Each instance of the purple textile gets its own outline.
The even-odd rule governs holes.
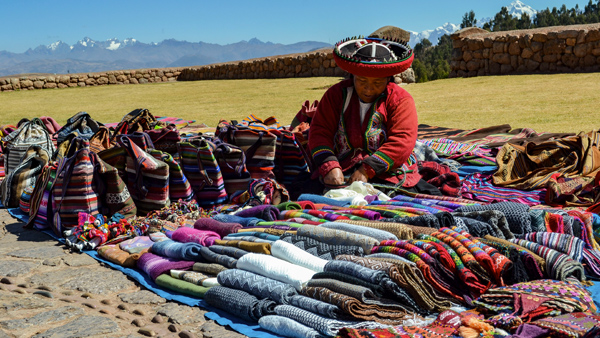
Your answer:
[[[275,206],[269,205],[261,205],[253,207],[246,209],[244,209],[236,213],[235,216],[244,217],[256,217],[262,219],[266,221],[274,221],[280,219],[280,211]]]
[[[144,254],[138,259],[137,263],[137,267],[143,271],[148,275],[154,280],[160,275],[173,269],[180,270],[187,270],[191,269],[195,262],[191,261],[181,261],[169,258],[166,258],[149,252]]]
[[[508,337],[515,338],[534,338],[547,337],[549,333],[549,330],[535,325],[524,323],[517,328],[516,333]]]
[[[229,223],[218,221],[214,219],[210,218],[199,218],[194,224],[194,228],[198,230],[212,231],[218,234],[222,237],[224,237],[229,234],[238,232],[238,230],[242,228],[242,225],[238,223]]]
[[[217,233],[213,231],[199,230],[192,228],[185,227],[181,227],[173,232],[172,237],[173,240],[183,243],[194,242],[200,244],[204,246],[209,246],[214,244],[215,240],[221,239],[221,236]]]

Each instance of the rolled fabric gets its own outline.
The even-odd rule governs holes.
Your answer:
[[[231,240],[244,241],[251,242],[268,243],[272,243],[273,241],[278,239],[279,238],[271,240],[257,237],[249,235],[247,236],[228,236],[230,235],[223,237],[222,240]]]
[[[181,270],[186,270],[191,269],[194,264],[194,261],[184,261],[176,260],[159,256],[149,252],[144,254],[138,259],[137,263],[137,267],[148,275],[154,280],[160,275],[172,269]]]
[[[134,268],[138,259],[145,253],[147,253],[149,249],[147,248],[138,253],[131,254],[121,249],[118,244],[113,245],[108,245],[102,246],[97,249],[98,254],[102,257],[114,263],[124,267]]]
[[[348,220],[341,220],[338,222],[350,224],[359,225],[388,232],[395,236],[399,239],[410,239],[414,237],[411,230],[407,225],[400,223],[395,223],[376,221],[370,221]]]
[[[199,262],[193,264],[192,270],[195,271],[215,276],[219,273],[228,269],[228,268],[220,264],[214,263],[197,263]]]
[[[325,338],[329,336],[320,334],[319,332],[307,326],[287,317],[276,315],[268,315],[262,317],[258,320],[259,326],[264,329],[285,337],[298,338]]]
[[[238,260],[233,257],[224,254],[220,254],[213,251],[208,247],[203,247],[200,252],[201,256],[206,262],[219,264],[228,268],[235,268]]]
[[[194,284],[186,281],[171,277],[171,276],[166,274],[162,274],[156,278],[155,283],[159,286],[180,293],[192,296],[199,298],[204,298],[205,294],[210,288],[205,287]]]
[[[138,253],[146,249],[150,248],[154,243],[149,236],[139,236],[123,241],[118,244],[121,249],[131,254]]]
[[[289,304],[289,299],[297,294],[296,290],[292,285],[248,271],[239,269],[231,269],[220,272],[217,276],[217,280],[222,286],[245,291],[261,299],[269,298],[279,304]]]
[[[338,272],[350,275],[361,279],[370,283],[376,284],[380,284],[382,280],[387,276],[383,271],[379,271],[375,270],[365,267],[353,262],[347,261],[343,261],[335,260],[327,263],[324,268],[324,271],[333,272]]]
[[[530,219],[529,211],[530,207],[528,205],[514,202],[505,201],[505,202],[494,203],[485,205],[471,205],[463,206],[455,210],[457,212],[467,212],[485,210],[497,210],[502,212],[506,218],[511,232],[516,236],[532,232],[531,217]]]
[[[259,218],[265,221],[272,221],[279,220],[280,212],[276,206],[268,205],[261,205],[241,210],[235,213],[235,216],[242,217],[254,217]]]
[[[359,256],[364,256],[364,251],[360,246],[340,245],[331,245],[309,237],[303,236],[299,236],[296,234],[286,234],[281,235],[281,240],[290,243],[315,256],[329,261],[335,259],[336,256],[344,254]]]
[[[325,335],[331,337],[336,335],[341,328],[373,328],[382,327],[382,325],[378,323],[370,321],[347,321],[328,318],[319,315],[291,305],[277,305],[275,309],[276,314],[285,317],[292,319],[312,328]]]
[[[212,218],[201,218],[196,220],[194,224],[194,228],[198,230],[212,231],[218,234],[221,238],[227,235],[232,233],[236,233],[237,231],[243,227],[240,223],[228,223],[219,221]]]
[[[353,233],[368,236],[377,239],[378,241],[389,240],[398,240],[397,236],[387,231],[381,230],[360,225],[345,223],[343,220],[338,222],[326,222],[319,225],[319,226],[324,228],[341,230]]]
[[[336,272],[331,272],[325,271],[314,274],[311,280],[322,279],[333,279],[355,285],[362,287],[366,287],[373,291],[375,295],[379,297],[383,297],[385,293],[385,290],[383,286],[379,284],[375,284],[364,280],[344,273]]]
[[[217,245],[213,245],[207,248],[211,249],[210,250],[218,254],[226,255],[234,258],[237,259],[250,252],[234,247],[225,246]]]
[[[237,240],[216,240],[214,244],[218,245],[236,247],[244,250],[250,252],[258,253],[262,253],[270,255],[271,253],[270,247],[271,247],[270,243],[266,243],[252,242]]]
[[[227,312],[248,322],[257,322],[262,317],[266,315],[273,315],[276,304],[274,301],[266,299],[259,300],[254,296],[244,291],[221,286],[215,286],[206,291],[204,298],[207,304]]]
[[[203,246],[197,243],[192,242],[186,243],[182,243],[175,241],[171,239],[167,239],[159,242],[155,242],[150,248],[151,252],[161,256],[166,257],[172,258],[177,260],[196,261],[203,261],[200,251]]]
[[[301,194],[298,198],[298,203],[303,202],[303,201],[310,202],[314,204],[322,204],[326,205],[335,206],[345,207],[350,205],[350,202],[344,201],[338,201],[334,199],[325,197],[320,195],[312,194]]]
[[[247,231],[243,232],[233,233],[222,238],[225,240],[233,240],[238,239],[241,237],[253,236],[258,238],[268,240],[272,242],[277,240],[281,237],[280,236],[271,234],[263,231]]]
[[[171,277],[183,280],[188,282],[194,284],[206,287],[211,287],[220,285],[216,277],[210,277],[206,275],[199,272],[194,271],[172,270],[170,272]]]
[[[272,256],[282,259],[286,261],[306,268],[316,272],[320,272],[324,271],[324,267],[328,261],[315,256],[297,247],[290,243],[284,241],[278,240],[271,244],[271,252]]]
[[[546,262],[546,270],[549,276],[553,279],[561,281],[567,281],[567,278],[574,277],[581,281],[587,280],[586,279],[584,268],[581,263],[572,259],[567,255],[555,250],[537,243],[521,239],[513,239],[509,241],[528,249],[543,257]]]
[[[220,235],[213,231],[198,230],[193,228],[181,227],[174,231],[171,238],[176,241],[184,243],[192,242],[197,243],[204,246],[208,246],[213,245],[215,241],[221,238]]]
[[[301,205],[295,202],[289,201],[288,202],[284,202],[277,205],[276,206],[280,211],[289,210],[299,210],[303,209]]]
[[[339,245],[349,245],[360,246],[366,252],[371,252],[372,247],[379,243],[378,239],[364,235],[356,234],[341,230],[329,229],[321,227],[309,225],[305,225],[297,230],[297,235],[310,237],[312,238],[328,244]]]
[[[237,268],[253,272],[292,285],[299,291],[312,277],[315,273],[315,271],[293,264],[272,256],[271,255],[250,253],[240,258],[237,263]]]
[[[221,213],[218,214],[212,217],[213,219],[226,223],[236,223],[240,224],[244,227],[249,227],[256,226],[257,223],[263,221],[262,219],[255,217],[240,217],[240,216]]]
[[[331,304],[318,300],[302,295],[296,295],[289,298],[289,305],[295,306],[311,312],[317,314],[321,315],[325,317],[336,319],[351,320],[352,317],[342,311],[338,306]]]
[[[301,206],[301,210],[302,209],[316,210],[317,208],[313,202],[309,201],[302,201],[298,200],[300,201],[295,202]]]

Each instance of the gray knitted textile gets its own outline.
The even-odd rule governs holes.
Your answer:
[[[327,260],[333,260],[336,256],[346,254],[358,256],[364,256],[364,251],[360,246],[340,245],[335,245],[327,244],[312,238],[295,234],[285,233],[279,238],[282,240],[292,244],[317,257]]]
[[[349,232],[363,235],[371,237],[377,239],[378,241],[389,240],[398,240],[397,236],[387,231],[368,227],[364,226],[351,224],[342,221],[338,222],[326,222],[319,225],[321,227],[332,229],[343,230]]]
[[[395,260],[404,263],[414,266],[416,266],[416,263],[415,263],[397,255],[383,252],[379,253],[370,254],[363,257],[368,258],[383,258]]]
[[[222,271],[227,270],[228,268],[220,264],[212,263],[200,263],[198,262],[193,265],[193,271],[195,271],[215,276]]]
[[[470,218],[466,217],[462,217],[456,216],[455,219],[462,221],[468,229],[467,232],[472,235],[476,237],[483,237],[486,235],[490,235],[494,236],[497,234],[494,230],[491,225],[485,222]]]
[[[372,237],[340,230],[332,229],[328,229],[323,227],[306,224],[297,229],[297,236],[306,236],[331,245],[350,245],[362,247],[365,252],[370,252],[374,245],[378,245],[380,241]]]
[[[530,209],[529,211],[531,222],[532,228],[534,232],[542,232],[546,231],[545,223],[544,220],[544,216],[547,211],[542,209]]]
[[[380,284],[384,278],[388,277],[384,272],[371,269],[367,268],[355,263],[347,261],[341,261],[335,260],[327,263],[324,270],[328,272],[338,272],[350,275],[358,278],[373,284]]]
[[[238,269],[230,269],[222,272],[217,275],[217,280],[222,286],[245,291],[255,296],[260,299],[270,299],[280,304],[288,304],[291,297],[297,295],[297,291],[292,285],[285,283],[266,277],[257,274],[249,271]]]
[[[217,245],[212,245],[208,247],[211,251],[212,251],[218,254],[229,256],[233,258],[238,259],[249,252],[242,249],[240,249],[236,247]]]
[[[426,214],[422,215],[413,217],[403,217],[383,218],[379,221],[390,222],[401,223],[418,226],[439,229],[441,226],[440,222],[438,218],[432,214]]]
[[[295,295],[289,298],[289,305],[295,306],[314,313],[333,319],[350,320],[351,317],[344,313],[338,306],[331,304],[318,300],[302,295]]]
[[[529,207],[528,205],[512,202],[505,201],[505,202],[494,203],[486,205],[471,205],[463,206],[455,210],[457,212],[467,212],[485,210],[497,210],[502,212],[505,216],[509,226],[510,231],[516,236],[526,233],[532,232],[531,219],[529,213]]]
[[[511,242],[524,247],[545,259],[546,263],[546,272],[552,279],[564,281],[571,277],[574,277],[581,281],[585,280],[585,274],[583,265],[579,262],[572,259],[567,255],[555,250],[531,241],[520,239],[512,239]]]
[[[254,296],[244,291],[220,286],[211,287],[204,295],[204,299],[208,305],[218,308],[244,320],[250,322],[257,322],[262,316],[275,314],[274,309],[277,305],[274,301],[266,299],[259,300]]]
[[[311,280],[322,279],[333,279],[348,283],[354,285],[366,287],[370,289],[377,297],[381,297],[385,294],[385,290],[383,286],[379,284],[370,283],[359,278],[340,272],[325,271],[317,273],[313,276]]]
[[[383,327],[384,325],[371,321],[346,321],[327,318],[300,308],[288,305],[277,305],[275,309],[276,314],[282,316],[292,319],[311,328],[312,328],[321,333],[328,336],[335,336],[341,328],[370,328],[368,329]]]
[[[508,223],[505,216],[502,212],[495,210],[482,210],[484,211],[462,212],[454,212],[452,216],[465,217],[479,221],[484,222],[490,225],[494,233],[490,233],[490,235],[503,239],[510,239],[514,238],[514,234],[510,231]],[[469,232],[473,235],[477,237],[484,237],[473,234],[475,233]]]
[[[457,217],[453,217],[453,218],[455,222],[456,231],[461,232],[459,231],[464,231],[469,232],[469,228],[467,227],[465,223],[462,219]]]
[[[224,266],[228,268],[235,268],[238,260],[234,258],[227,255],[217,253],[213,251],[208,247],[203,247],[200,252],[205,261],[209,263],[216,263]]]
[[[275,315],[262,316],[258,321],[260,327],[264,329],[285,337],[298,338],[324,338],[328,337],[311,328],[292,319],[286,317]]]
[[[235,240],[251,242],[270,243],[274,242],[271,240],[264,239],[254,236],[226,236],[222,238],[224,239],[222,240]]]

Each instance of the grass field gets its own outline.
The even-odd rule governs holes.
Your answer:
[[[275,116],[284,124],[290,123],[304,101],[319,99],[328,87],[338,82],[339,78],[316,77],[312,78],[241,80],[222,80],[150,84],[7,92],[0,93],[0,124],[14,124],[23,117],[53,116],[60,124],[79,111],[87,111],[97,120],[103,122],[118,122],[124,114],[136,108],[148,108],[155,116],[170,116],[191,119],[213,126],[221,119],[241,119],[252,113],[262,118]],[[469,129],[509,123],[513,128],[530,127],[537,131],[564,132],[590,131],[597,128],[596,122],[600,116],[600,73],[579,74],[504,76],[448,79],[402,86],[415,98],[420,123],[456,128]]]

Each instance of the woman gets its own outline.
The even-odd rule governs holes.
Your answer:
[[[393,82],[393,75],[403,72],[412,64],[413,53],[407,43],[374,38],[344,40],[334,46],[334,58],[338,66],[352,75],[350,79],[344,80],[327,90],[320,102],[310,125],[309,136],[309,148],[318,171],[312,174],[314,179],[318,173],[326,187],[342,186],[356,181],[400,184],[406,188],[414,187],[421,178],[416,171],[415,160],[408,161],[414,147],[417,136],[417,114],[414,101],[410,94]]]

